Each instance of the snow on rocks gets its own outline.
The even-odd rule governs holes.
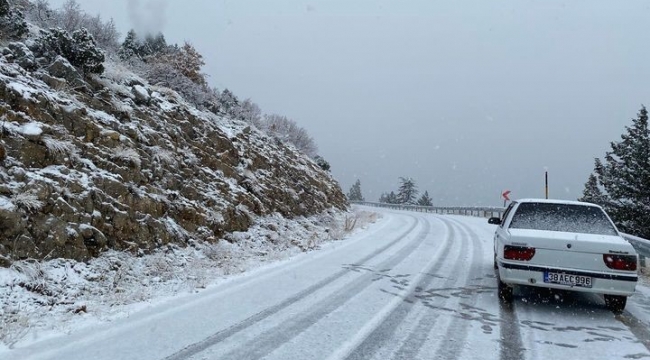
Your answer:
[[[140,85],[134,85],[132,88],[132,92],[135,97],[135,99],[136,103],[141,104],[148,104],[150,101],[151,97],[148,91],[144,86]]]
[[[7,56],[0,56],[0,106],[3,112],[2,147],[7,150],[0,171],[0,224],[0,251],[0,299],[0,343],[10,344],[23,336],[25,329],[57,326],[47,309],[72,317],[101,308],[103,301],[113,304],[153,298],[151,287],[129,291],[128,273],[134,282],[175,284],[176,290],[189,287],[179,270],[195,266],[200,270],[192,279],[194,289],[223,274],[241,271],[254,263],[314,248],[338,231],[320,231],[333,223],[316,216],[312,221],[302,218],[334,209],[347,209],[347,199],[331,176],[294,149],[280,144],[247,124],[195,108],[170,89],[150,85],[120,65],[108,62],[105,75],[82,76],[83,85],[72,89],[54,76],[76,80],[75,71],[62,60],[46,75],[47,65],[35,71],[26,70]],[[153,268],[151,277],[140,277],[141,271]],[[290,226],[305,221],[316,225]],[[170,294],[170,285],[159,292]]]
[[[15,209],[15,205],[10,201],[10,199],[4,196],[0,195],[0,211],[3,210],[11,211]]]
[[[43,132],[41,128],[42,124],[37,122],[30,122],[25,124],[24,124],[19,128],[19,132],[23,135],[30,138],[34,137],[36,138],[40,136]]]

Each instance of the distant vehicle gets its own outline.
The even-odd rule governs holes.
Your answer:
[[[501,300],[508,303],[513,301],[513,286],[523,285],[603,294],[606,307],[616,313],[620,313],[624,310],[628,296],[633,295],[638,279],[637,269],[638,257],[633,247],[622,237],[609,217],[601,207],[593,204],[580,202],[536,199],[525,199],[511,202],[501,218],[489,218],[488,223],[499,225],[495,231],[494,244],[494,266],[498,273],[498,293]]]

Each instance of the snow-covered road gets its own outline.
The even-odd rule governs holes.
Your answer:
[[[617,316],[606,310],[600,296],[586,294],[556,293],[527,289],[516,292],[514,306],[501,306],[496,295],[495,275],[492,266],[492,238],[494,229],[485,219],[456,216],[446,216],[377,209],[384,217],[368,229],[342,242],[336,242],[287,262],[217,285],[199,293],[174,299],[110,323],[97,324],[64,336],[34,341],[3,354],[3,359],[54,359],[79,360],[124,359],[237,359],[570,359],[596,358],[627,359],[650,358],[650,302],[650,291],[641,283],[623,315]]]

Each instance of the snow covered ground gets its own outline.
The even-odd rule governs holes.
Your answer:
[[[189,278],[182,276],[182,280],[175,283],[177,296],[150,296],[147,302],[126,301],[130,306],[113,301],[115,311],[106,303],[98,315],[96,302],[74,302],[66,316],[60,311],[36,319],[50,325],[34,329],[11,348],[0,351],[1,359],[371,359],[590,359],[594,358],[637,359],[650,357],[650,290],[645,278],[628,304],[628,310],[618,317],[605,309],[602,298],[597,295],[517,289],[513,306],[503,306],[498,302],[492,259],[492,239],[494,227],[481,218],[416,213],[372,208],[382,215],[378,221],[344,240],[321,244],[320,248],[216,282],[210,277],[205,278],[205,290],[187,284]],[[134,298],[140,286],[126,286],[125,298]],[[58,327],[54,322],[67,318],[75,318]],[[85,303],[86,311],[73,312]]]
[[[61,259],[40,262],[34,261],[15,262],[10,269],[0,268],[0,353],[14,346],[22,346],[48,337],[71,333],[80,327],[109,323],[173,298],[191,297],[209,287],[239,278],[244,271],[247,277],[280,265],[305,252],[333,245],[333,241],[340,240],[376,221],[377,214],[360,210],[351,213],[331,212],[313,217],[288,220],[276,215],[258,219],[258,223],[246,232],[231,234],[217,244],[196,243],[186,249],[171,245],[153,254],[141,254],[137,256],[127,253],[110,251],[87,263]],[[357,221],[353,228],[351,221]]]

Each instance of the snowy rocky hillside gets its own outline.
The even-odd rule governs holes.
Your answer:
[[[63,258],[87,260],[109,249],[124,250],[141,254],[171,243],[183,246],[194,243],[216,242],[227,234],[249,229],[257,217],[275,214],[290,218],[317,214],[332,208],[346,209],[347,202],[337,182],[308,157],[246,124],[197,110],[170,89],[150,85],[118,64],[106,61],[104,74],[86,76],[61,56],[49,62],[31,52],[28,41],[6,43],[0,50],[0,263],[5,268],[18,259],[46,259]]]

